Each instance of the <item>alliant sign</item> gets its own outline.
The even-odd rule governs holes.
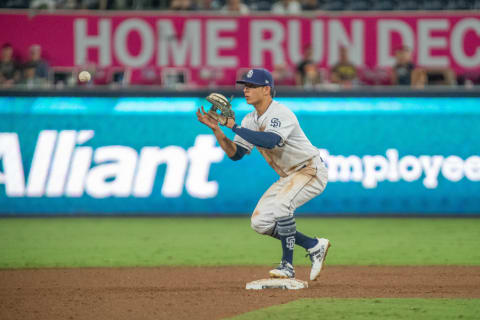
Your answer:
[[[216,143],[214,135],[197,135],[193,146],[187,149],[174,145],[161,148],[156,146],[145,146],[138,151],[129,146],[111,145],[94,148],[85,144],[95,136],[94,130],[44,130],[39,133],[33,157],[26,162],[31,164],[28,175],[23,166],[23,160],[18,133],[0,133],[0,184],[4,184],[6,197],[70,197],[75,198],[87,195],[94,198],[119,197],[135,197],[142,198],[151,196],[156,181],[162,181],[161,195],[166,198],[176,198],[182,196],[184,189],[193,198],[212,198],[217,196],[220,183],[228,183],[224,181],[208,181],[212,164],[221,162],[225,158],[224,153]],[[327,163],[330,182],[359,183],[366,189],[381,188],[380,182],[394,183],[401,181],[411,182],[421,180],[425,188],[436,189],[441,177],[453,183],[465,178],[471,181],[480,181],[480,156],[473,155],[464,159],[458,156],[425,155],[415,156],[411,155],[399,156],[399,150],[391,148],[386,151],[385,155],[331,155],[327,149],[321,149],[320,153]],[[165,165],[164,175],[157,180],[157,172],[160,165]]]
[[[0,133],[0,160],[3,165],[3,172],[0,172],[0,184],[4,184],[6,197],[82,197],[85,193],[93,198],[117,197],[149,197],[152,193],[159,165],[166,165],[161,192],[162,196],[172,198],[181,196],[185,187],[189,195],[195,198],[211,198],[218,194],[218,182],[208,180],[211,164],[223,160],[224,154],[220,147],[215,146],[215,138],[211,135],[198,135],[193,146],[186,150],[178,146],[170,146],[162,148],[151,146],[144,147],[138,152],[131,147],[118,145],[103,146],[95,149],[82,145],[94,137],[94,130],[65,130],[61,131],[43,130],[39,134],[27,179],[22,163],[22,156],[18,133]]]
[[[332,182],[338,181],[343,182],[361,182],[363,187],[367,189],[377,188],[379,182],[387,181],[392,182],[404,181],[411,182],[421,179],[424,186],[429,189],[437,189],[439,178],[443,176],[447,181],[458,182],[464,177],[471,181],[480,181],[480,156],[473,155],[465,159],[455,155],[451,155],[446,157],[439,155],[423,155],[419,156],[407,155],[400,157],[398,150],[393,148],[387,150],[385,155],[366,155],[362,157],[354,155],[347,156],[337,155],[330,155],[328,150],[322,149],[321,153],[328,165],[329,181]]]

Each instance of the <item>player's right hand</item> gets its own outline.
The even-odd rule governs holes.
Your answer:
[[[204,124],[213,130],[215,130],[219,128],[218,121],[209,116],[206,111],[205,111],[203,106],[201,106],[201,109],[199,108],[196,113],[198,121]]]

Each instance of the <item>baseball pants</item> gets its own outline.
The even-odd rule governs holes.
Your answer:
[[[292,216],[296,209],[308,201],[321,194],[324,190],[328,181],[328,172],[326,167],[320,156],[316,156],[298,170],[285,177],[282,177],[271,186],[263,195],[259,201],[251,217],[251,227],[257,232],[261,234],[271,235],[275,227],[275,221],[287,217]]]

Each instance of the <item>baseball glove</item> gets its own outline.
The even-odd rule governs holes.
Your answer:
[[[222,125],[225,126],[230,118],[235,120],[235,115],[230,102],[224,95],[217,93],[212,93],[206,97],[206,100],[213,104],[207,114],[218,122]]]

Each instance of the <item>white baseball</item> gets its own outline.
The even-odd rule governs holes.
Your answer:
[[[78,76],[80,82],[86,82],[90,81],[91,78],[91,74],[87,71],[81,71]]]

